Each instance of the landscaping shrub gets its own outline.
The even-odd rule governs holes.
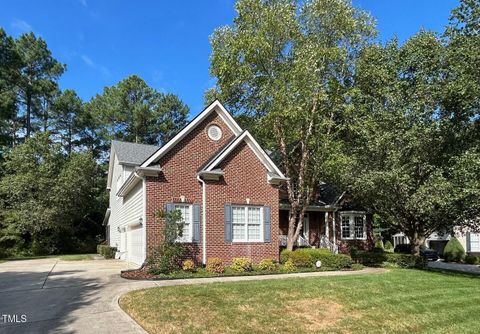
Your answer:
[[[358,263],[360,263],[366,266],[375,267],[380,267],[393,265],[402,268],[424,268],[426,265],[426,259],[423,257],[410,254],[395,253],[391,253],[383,252],[385,253],[369,252],[357,252],[353,259]]]
[[[184,261],[183,260],[182,269],[183,271],[190,272],[194,272],[196,268],[195,269],[195,264],[193,260],[189,259],[188,259]]]
[[[177,210],[167,212],[159,210],[155,214],[156,222],[163,223],[163,227],[162,231],[163,237],[163,242],[153,250],[147,261],[150,273],[158,275],[159,274],[170,274],[175,271],[179,270],[182,266],[182,260],[186,251],[184,244],[176,242],[177,238],[182,234],[181,213]]]
[[[393,253],[394,249],[394,248],[393,244],[389,241],[387,241],[384,246],[384,250],[387,252],[389,252]]]
[[[472,264],[476,265],[480,264],[480,256],[474,256],[470,255],[465,258],[465,262],[468,264]]]
[[[223,273],[225,270],[225,266],[222,259],[218,258],[211,258],[207,260],[206,271],[212,273]]]
[[[364,265],[363,265],[359,263],[354,263],[351,265],[351,269],[354,270],[360,270],[364,269]]]
[[[384,245],[382,240],[380,239],[379,239],[375,242],[375,246],[374,246],[375,248],[384,250]]]
[[[296,267],[311,267],[315,266],[316,261],[320,260],[322,263],[322,267],[333,269],[338,269],[349,268],[353,262],[350,256],[343,254],[335,254],[326,249],[321,249],[306,248],[293,251],[284,250],[281,254],[281,262],[284,263],[289,260],[293,260],[292,261]]]
[[[257,266],[258,271],[259,270],[266,271],[274,271],[277,269],[277,265],[273,259],[262,259]]]
[[[230,267],[233,271],[238,272],[248,272],[253,270],[253,265],[251,259],[246,257],[240,257],[236,258],[232,258],[232,264]]]
[[[97,252],[98,254],[103,256],[106,259],[111,259],[115,258],[115,255],[117,251],[117,248],[115,247],[110,247],[109,245],[99,244],[101,245],[97,245]]]
[[[444,249],[443,255],[445,260],[449,262],[459,262],[464,260],[465,258],[465,251],[463,247],[456,237],[452,237],[448,242]]]
[[[282,268],[282,271],[287,272],[292,272],[296,270],[296,267],[294,263],[291,259],[288,259],[284,264]]]

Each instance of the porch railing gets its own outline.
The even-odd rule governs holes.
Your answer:
[[[328,239],[329,238],[323,235],[320,238],[319,244],[319,248],[324,248],[328,249],[333,253],[338,253],[338,246],[334,243]],[[309,243],[307,239],[300,235],[295,243],[296,247],[312,247]],[[286,247],[287,243],[287,235],[281,235],[279,236],[280,242],[280,246]]]

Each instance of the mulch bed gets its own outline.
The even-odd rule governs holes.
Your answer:
[[[152,274],[148,272],[148,268],[146,267],[142,267],[138,269],[128,270],[122,271],[120,275],[122,278],[134,280],[150,280],[163,278],[156,275]]]

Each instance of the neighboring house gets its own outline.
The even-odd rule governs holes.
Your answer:
[[[255,262],[265,258],[277,259],[286,234],[289,205],[285,203],[282,186],[287,179],[248,131],[243,130],[219,102],[215,101],[205,109],[173,138],[161,147],[112,141],[107,187],[110,192],[110,205],[105,217],[108,244],[117,248],[119,258],[141,265],[152,251],[161,241],[161,227],[154,215],[159,210],[180,210],[184,221],[183,236],[178,241],[186,244],[191,256],[199,263],[206,263],[208,258],[218,257],[230,262],[233,257],[248,256]],[[335,251],[339,247],[342,251],[351,244],[364,249],[371,243],[370,215],[353,207],[344,195],[334,193],[326,184],[319,189],[320,195],[308,209],[305,226],[298,241],[298,246],[327,247]]]
[[[436,250],[440,255],[443,255],[444,248],[453,235],[457,238],[462,245],[466,252],[471,255],[480,255],[480,233],[476,233],[468,229],[463,229],[455,228],[453,233],[441,232],[435,232],[430,235],[425,242],[425,247]],[[394,247],[400,244],[410,244],[409,238],[402,233],[398,233],[393,236]]]

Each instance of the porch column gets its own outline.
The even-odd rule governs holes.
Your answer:
[[[325,235],[328,239],[329,237],[329,232],[328,217],[328,211],[326,211],[325,214]]]
[[[337,244],[336,243],[336,211],[334,211],[332,212],[333,216],[333,243]]]

